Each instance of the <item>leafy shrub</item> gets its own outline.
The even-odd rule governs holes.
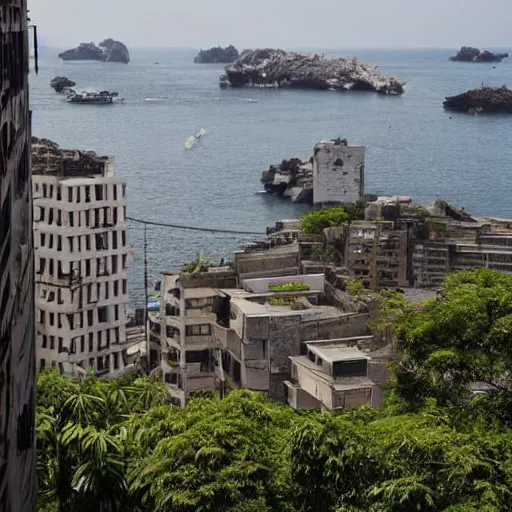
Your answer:
[[[364,290],[364,285],[362,280],[360,279],[356,279],[348,282],[347,285],[346,290],[347,288],[347,293],[352,296],[358,296],[362,294]]]
[[[361,203],[357,203],[336,207],[327,207],[315,210],[303,216],[301,220],[301,228],[304,233],[311,234],[321,234],[323,229],[331,227],[338,227],[356,220],[364,219],[364,208]]]
[[[311,289],[307,284],[296,282],[288,282],[286,283],[270,283],[268,287],[269,291],[280,292],[306,291]]]

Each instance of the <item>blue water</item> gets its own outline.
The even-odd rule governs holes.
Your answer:
[[[512,116],[487,117],[444,113],[442,106],[443,97],[485,85],[511,85],[512,61],[494,64],[466,64],[447,61],[452,50],[397,50],[325,51],[326,56],[356,55],[363,61],[371,62],[407,81],[406,92],[402,97],[384,97],[369,93],[346,93],[275,90],[219,90],[217,80],[222,71],[221,65],[193,65],[194,50],[131,50],[131,64],[60,61],[57,50],[47,49],[41,54],[39,76],[31,75],[31,107],[33,111],[33,134],[55,140],[62,146],[89,149],[116,157],[117,174],[128,181],[128,209],[131,216],[155,221],[263,232],[266,226],[281,218],[292,218],[308,208],[255,193],[260,189],[260,172],[271,164],[293,156],[309,157],[315,142],[339,136],[354,144],[367,146],[365,178],[367,192],[410,195],[419,200],[445,198],[475,214],[511,215]],[[174,270],[201,250],[216,259],[224,257],[255,236],[224,236],[188,231],[154,228],[148,229],[148,262],[150,278],[156,278],[161,270]],[[126,103],[110,106],[67,105],[48,85],[55,75],[65,75],[77,82],[77,87],[117,90]],[[140,225],[130,223],[128,235],[135,254],[130,266],[130,291],[134,305],[143,302],[143,232]],[[208,132],[193,151],[184,151],[183,142],[201,127]],[[164,102],[144,102],[145,98],[168,97]],[[258,103],[246,103],[246,98],[256,98]]]

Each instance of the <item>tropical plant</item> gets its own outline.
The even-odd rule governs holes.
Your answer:
[[[304,233],[309,234],[321,234],[325,228],[334,227],[339,227],[349,223],[355,220],[360,220],[364,219],[364,208],[361,202],[354,204],[348,204],[336,207],[326,207],[318,209],[304,215],[301,219],[301,228]]]
[[[190,262],[183,265],[181,270],[183,272],[195,275],[209,268],[216,266],[216,263],[212,260],[204,255],[205,254],[201,251],[196,254],[195,259]]]

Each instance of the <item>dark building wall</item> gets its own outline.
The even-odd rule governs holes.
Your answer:
[[[0,511],[17,512],[33,512],[36,488],[35,475],[34,400],[35,350],[34,343],[34,302],[31,183],[30,164],[30,115],[28,101],[28,45],[26,0],[0,0],[0,106],[0,301]]]

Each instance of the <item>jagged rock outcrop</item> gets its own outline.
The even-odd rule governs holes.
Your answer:
[[[211,64],[222,63],[227,64],[232,63],[238,59],[240,55],[237,49],[233,45],[229,45],[228,47],[223,48],[219,46],[211,48],[207,50],[200,50],[197,55],[194,59],[194,63],[205,64]]]
[[[316,53],[304,53],[288,52],[278,49],[258,49],[243,51],[239,59],[225,68],[225,75],[221,75],[219,84],[221,88],[235,87],[286,88],[294,88],[341,91],[354,90],[372,91],[382,94],[398,95],[404,92],[404,82],[398,78],[382,74],[376,66],[361,63],[355,58],[347,58],[327,59]]]
[[[462,112],[475,113],[512,113],[512,91],[505,86],[497,88],[489,87],[483,87],[479,89],[475,89],[455,96],[447,97],[444,103],[445,109]]]
[[[64,76],[56,76],[51,80],[50,85],[55,91],[61,93],[64,89],[73,87],[77,84],[75,82]]]
[[[450,61],[471,62],[501,62],[504,58],[508,58],[509,54],[507,53],[493,53],[486,50],[482,51],[478,48],[463,46],[457,53],[456,55],[450,57]]]
[[[313,163],[312,158],[305,160],[297,158],[292,158],[288,160],[284,160],[279,164],[270,166],[268,170],[262,172],[261,181],[267,193],[282,197],[290,198],[292,202],[313,204]]]
[[[59,57],[64,60],[92,60],[108,62],[115,62],[128,63],[130,60],[129,52],[126,46],[121,42],[108,38],[103,41],[97,46],[93,43],[82,43],[76,48],[68,50],[59,54]]]

